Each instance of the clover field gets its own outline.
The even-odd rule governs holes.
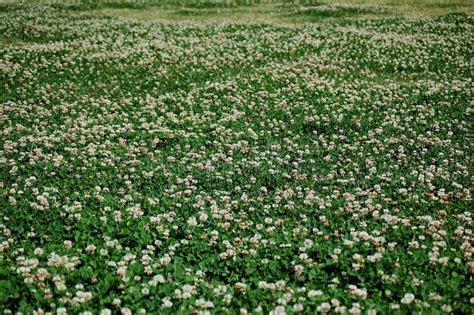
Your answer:
[[[473,210],[472,196],[473,162],[473,107],[474,17],[449,1],[441,2],[433,14],[408,15],[389,5],[304,3],[284,2],[276,4],[205,0],[196,2],[141,2],[141,7],[122,1],[101,7],[85,1],[74,4],[0,3],[0,307],[2,314],[292,314],[296,313],[387,314],[472,314],[474,305]],[[136,15],[156,14],[155,18],[139,19]],[[128,12],[121,16],[109,13]]]

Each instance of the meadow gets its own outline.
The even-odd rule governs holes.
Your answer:
[[[0,2],[0,313],[5,314],[272,314],[472,314],[474,306],[473,210],[472,195],[473,163],[473,118],[474,4],[467,1],[286,1],[202,0],[86,1],[64,2]]]

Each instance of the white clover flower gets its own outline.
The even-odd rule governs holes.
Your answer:
[[[312,290],[308,291],[308,298],[310,298],[317,297],[323,295],[323,292],[320,290]]]
[[[305,268],[301,265],[295,265],[294,268],[296,275],[301,275],[303,273],[304,269]]]
[[[197,225],[197,221],[195,217],[190,217],[187,221],[187,223],[189,227],[193,227]]]
[[[206,222],[208,218],[208,215],[207,214],[203,212],[203,213],[200,214],[199,219],[201,221]]]
[[[165,308],[169,308],[173,306],[173,304],[169,298],[167,297],[166,297],[162,299],[162,307]]]
[[[292,306],[294,312],[297,313],[303,312],[304,308],[304,306],[302,304],[298,303],[296,304],[294,304],[293,307]]]
[[[406,293],[402,299],[401,298],[401,303],[403,304],[407,304],[407,305],[412,303],[415,299],[415,295],[411,293]]]
[[[271,315],[286,315],[286,312],[285,307],[280,305],[281,306],[278,306],[269,313]]]
[[[87,249],[85,249],[88,254],[94,253],[96,249],[96,246],[92,244],[89,245],[85,248]]]
[[[348,310],[349,314],[359,314],[361,313],[361,309],[359,304],[357,303],[353,303],[351,308]]]
[[[443,304],[441,308],[443,311],[444,312],[448,313],[452,312],[452,307],[448,304]]]
[[[330,304],[326,302],[323,303],[319,305],[318,304],[317,311],[323,313],[328,313],[331,309],[331,304]]]

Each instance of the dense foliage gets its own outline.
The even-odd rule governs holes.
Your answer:
[[[345,18],[326,22],[285,25],[267,24],[142,22],[110,17],[94,17],[76,7],[3,4],[0,9],[0,190],[0,307],[5,313],[42,314],[218,313],[269,314],[329,312],[346,313],[472,312],[474,262],[472,256],[472,100],[473,20],[469,15],[451,14],[433,18],[392,17],[383,10],[369,11],[377,16],[369,19]],[[340,17],[361,13],[357,6],[316,6],[300,8],[295,14]]]

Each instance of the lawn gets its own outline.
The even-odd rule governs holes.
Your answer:
[[[295,314],[334,313],[349,314],[472,314],[474,305],[473,210],[473,120],[474,4],[469,1],[304,1],[199,0],[83,1],[61,2],[0,2],[0,313],[5,314]]]

